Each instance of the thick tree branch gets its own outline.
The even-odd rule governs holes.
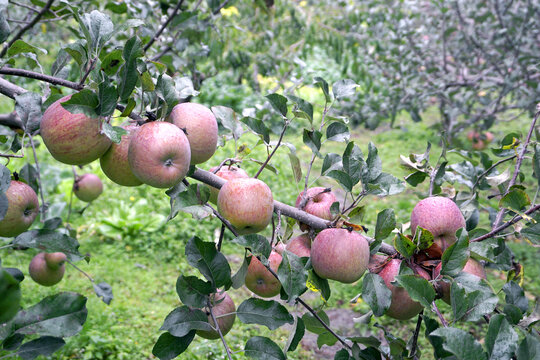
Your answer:
[[[0,93],[12,99],[14,99],[16,95],[19,95],[26,92],[26,90],[0,77]]]
[[[144,47],[144,51],[147,51],[159,37],[172,20],[178,13],[182,4],[183,4],[183,0],[180,0],[177,5],[174,9],[172,13],[158,30],[156,33]]]
[[[16,112],[10,112],[12,113],[4,114],[0,114],[0,124],[14,128],[22,128],[23,124]]]

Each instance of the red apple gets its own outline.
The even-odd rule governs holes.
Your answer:
[[[82,165],[87,164],[101,157],[108,149],[112,143],[110,139],[101,132],[101,120],[90,118],[83,114],[73,114],[63,108],[61,103],[69,100],[72,96],[66,96],[56,101],[44,112],[41,123],[40,132],[42,138],[48,150],[55,159],[63,163],[74,165]]]
[[[97,175],[91,173],[87,173],[77,177],[74,183],[73,187],[74,193],[81,201],[88,202],[92,202],[100,196],[103,191],[103,185],[100,179]]]
[[[235,166],[223,166],[214,174],[228,181],[229,180],[237,178],[249,178],[249,175],[242,169]],[[219,191],[220,190],[213,187],[209,187],[210,191],[210,197],[209,201],[215,204],[217,203],[217,199]],[[217,167],[214,167],[209,170],[213,173]]]
[[[37,196],[34,190],[28,185],[22,182],[12,180],[5,194],[8,200],[8,208],[4,217],[0,222],[0,237],[13,237],[22,233],[28,229],[34,221],[39,211],[39,204]]]
[[[271,190],[265,183],[257,179],[251,178],[246,179],[242,178],[237,178],[228,181],[223,185],[218,194],[218,210],[237,230],[241,234],[256,233],[265,229],[272,219],[273,207],[273,198]]]
[[[457,205],[450,199],[443,197],[430,197],[420,201],[413,210],[411,216],[411,230],[414,236],[417,226],[428,230],[433,234],[435,242],[440,246],[443,251],[456,241],[456,231],[461,228],[464,228],[466,224],[463,216]]]
[[[366,270],[369,262],[370,249],[367,240],[359,233],[343,229],[332,228],[323,230],[316,236],[311,246],[311,259],[313,268],[316,274],[323,278],[335,280],[344,283],[351,283],[357,281],[363,274]]]
[[[128,151],[132,136],[138,127],[136,126],[127,126],[123,128],[129,133],[122,136],[120,144],[113,143],[106,153],[100,158],[100,164],[103,171],[108,178],[119,185],[126,186],[140,186],[142,183],[133,173],[129,165],[128,156]]]
[[[285,249],[295,254],[300,257],[310,257],[311,251],[311,240],[307,233],[298,236],[290,240]]]
[[[391,291],[391,304],[385,314],[390,317],[400,320],[406,320],[411,318],[418,314],[423,308],[421,304],[411,299],[408,293],[404,288],[392,285],[392,283],[395,279],[395,276],[399,274],[400,264],[401,266],[401,260],[397,259],[391,259],[379,273],[386,285]]]
[[[212,303],[212,312],[216,318],[220,330],[224,336],[230,331],[233,326],[236,316],[236,308],[234,302],[226,292],[209,295]],[[206,339],[214,340],[220,338],[219,333],[215,330],[197,330],[197,335]],[[211,315],[207,309],[205,309],[208,314],[208,321],[211,326],[216,326]]]
[[[474,275],[483,279],[487,279],[487,275],[485,270],[481,263],[471,258],[467,262],[462,270],[464,272]],[[451,283],[440,280],[439,284],[442,290],[442,298],[447,304],[451,304],[450,292],[451,288]],[[439,263],[435,268],[433,274],[433,278],[435,279],[439,277],[442,267],[442,263]]]
[[[332,220],[332,215],[330,211],[330,208],[333,203],[336,202],[336,198],[334,194],[330,191],[326,192],[324,187],[314,187],[308,189],[307,192],[308,201],[305,204],[303,210],[308,213],[321,218],[328,220]],[[297,198],[295,206],[298,207],[301,205],[302,199],[304,195],[304,191],[303,190]]]
[[[44,286],[53,286],[62,280],[65,270],[65,263],[67,259],[66,255],[62,252],[50,253],[46,253],[42,252],[37,254],[30,263],[29,270],[30,277],[37,283]]]
[[[267,268],[255,257],[251,255],[251,259],[245,280],[246,287],[254,293],[259,296],[267,298],[280,294],[281,284]],[[282,260],[282,256],[279,253],[272,251],[268,259],[270,268],[277,273],[280,264]]]
[[[188,102],[176,105],[172,110],[169,116],[168,120],[181,129],[185,131],[191,148],[191,164],[193,165],[202,163],[210,159],[216,150],[218,138],[218,127],[216,119],[212,111],[203,105]]]
[[[179,183],[185,177],[189,170],[190,162],[190,151],[189,142],[183,131],[171,123],[159,121],[144,123],[132,136],[128,150],[128,159],[129,165],[133,173],[140,181],[151,186],[159,188],[169,188]]]

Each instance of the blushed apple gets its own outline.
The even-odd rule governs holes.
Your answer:
[[[280,294],[281,284],[277,278],[255,257],[251,255],[251,259],[245,280],[245,284],[247,288],[257,295],[266,298],[275,296]],[[282,256],[275,251],[272,251],[268,259],[270,268],[277,273],[280,264],[282,260]]]
[[[12,180],[5,194],[8,200],[8,208],[4,217],[0,222],[0,237],[13,237],[22,233],[28,229],[37,217],[39,210],[39,204],[37,195],[31,187],[23,182]]]
[[[238,167],[234,166],[223,166],[214,174],[228,181],[232,179],[241,178],[249,178],[249,175],[242,169]],[[219,189],[210,186],[210,196],[209,201],[215,204],[217,203],[217,199],[219,191]],[[209,170],[213,173],[217,167],[214,167]]]
[[[138,128],[138,126],[132,126],[123,127],[128,133],[122,136],[120,144],[113,143],[106,153],[100,158],[100,162],[101,168],[106,176],[112,181],[123,186],[140,186],[142,183],[133,173],[129,165],[128,156],[129,144],[134,133]]]
[[[308,234],[305,233],[294,238],[289,241],[285,249],[291,252],[300,257],[310,257],[311,251],[311,240]]]
[[[30,261],[29,270],[30,277],[37,283],[44,286],[52,286],[60,282],[64,276],[65,268],[65,263],[67,259],[66,255],[62,252],[48,253],[40,252]]]
[[[74,183],[73,187],[74,193],[79,200],[86,202],[92,202],[100,196],[103,191],[103,186],[102,182],[98,176],[92,173],[88,173],[77,177]]]
[[[388,262],[378,274],[380,275],[391,292],[391,305],[384,314],[398,320],[406,320],[411,318],[418,314],[423,308],[421,304],[411,299],[411,298],[405,289],[401,287],[395,286],[392,283],[399,272],[401,260],[397,259],[393,259]]]

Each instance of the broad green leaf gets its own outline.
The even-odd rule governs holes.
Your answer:
[[[370,194],[377,195],[381,197],[394,195],[400,193],[406,189],[402,181],[390,174],[382,173],[379,177],[368,184],[367,188]]]
[[[489,327],[486,335],[485,342],[490,360],[510,360],[517,349],[518,345],[518,335],[502,314],[496,314],[490,318]]]
[[[65,345],[65,341],[61,338],[48,336],[44,336],[39,338],[29,341],[23,344],[17,351],[17,355],[21,357],[24,360],[32,360],[39,356],[47,356],[51,355]]]
[[[305,326],[303,321],[302,318],[295,316],[295,324],[293,325],[294,331],[291,331],[287,344],[285,347],[285,351],[287,352],[291,351],[295,351],[298,345],[304,336],[305,332]]]
[[[176,287],[177,293],[182,303],[188,306],[196,308],[202,308],[206,306],[208,299],[208,297],[215,289],[210,282],[206,282],[194,276],[190,276],[180,275],[177,280]]]
[[[255,298],[250,298],[241,303],[236,312],[239,319],[246,324],[258,324],[266,326],[271,330],[274,330],[286,324],[290,324],[294,323],[294,319],[284,306],[273,300],[266,300]]]
[[[268,338],[260,336],[256,336],[249,339],[246,344],[244,350],[244,355],[249,358],[260,360],[285,360],[286,356],[278,345]]]
[[[268,144],[270,143],[270,131],[263,122],[259,119],[254,118],[250,117],[244,117],[241,121],[248,126],[249,130],[250,129],[257,134],[261,136],[265,143]]]
[[[395,277],[395,278],[400,285],[404,288],[412,299],[421,303],[425,308],[430,308],[431,304],[435,300],[436,293],[432,285],[425,279],[416,275],[399,275]]]
[[[301,118],[305,118],[310,121],[311,124],[313,120],[313,105],[305,100],[295,96],[291,95],[287,95],[287,98],[292,101],[295,105],[293,112],[294,115]]]
[[[382,316],[390,306],[391,302],[391,292],[386,285],[383,279],[378,274],[372,273],[367,273],[364,277],[362,283],[362,298],[371,308],[375,316]]]
[[[55,252],[62,252],[66,254],[71,261],[76,261],[80,260],[84,257],[79,253],[78,249],[80,245],[77,240],[67,235],[55,230],[50,230],[44,229],[42,230],[32,230],[22,233],[14,239],[13,244],[17,246],[28,247],[40,250],[40,251]]]
[[[82,22],[84,22],[90,36],[89,40],[91,45],[92,51],[98,54],[105,44],[111,37],[113,35],[114,27],[112,22],[109,16],[94,9],[90,14],[84,14],[81,18]]]
[[[287,114],[287,98],[281,95],[274,93],[272,94],[266,95],[266,97],[270,103],[281,115],[285,117]]]
[[[160,330],[168,331],[172,335],[178,337],[183,337],[193,330],[198,330],[211,331],[212,328],[208,321],[208,316],[203,311],[196,309],[191,309],[187,306],[182,306],[175,309],[167,315]]]
[[[74,94],[73,94],[69,100],[61,103],[62,107],[73,114],[77,114],[82,113],[89,117],[93,118],[97,118],[99,117],[96,110],[99,104],[99,99],[97,95],[92,91],[88,89],[84,89],[79,92]]]
[[[345,172],[341,170],[333,170],[329,172],[328,171],[327,176],[332,178],[336,180],[343,189],[347,192],[352,192],[354,185],[353,181],[349,175]]]
[[[457,241],[445,250],[442,256],[442,267],[441,274],[444,275],[454,276],[458,275],[465,265],[469,257],[468,251],[469,243],[468,237],[458,237]]]
[[[350,137],[349,128],[345,125],[343,123],[337,122],[332,122],[328,127],[326,131],[326,136],[329,141],[345,142],[349,142],[348,141]]]
[[[478,360],[487,360],[487,356],[482,347],[474,338],[472,335],[460,329],[448,327],[446,328],[440,328],[432,332],[429,336],[435,336],[443,339],[443,348],[455,356],[457,360],[469,360],[473,359]]]
[[[540,244],[540,222],[536,222],[538,223],[532,223],[525,227],[520,231],[521,235],[525,237],[535,244]]]
[[[226,129],[230,131],[235,139],[238,139],[242,135],[243,131],[241,124],[237,118],[237,114],[231,108],[223,106],[213,106],[211,109],[219,123]]]
[[[528,311],[529,307],[529,302],[527,298],[523,289],[514,281],[510,281],[504,285],[502,289],[506,295],[505,298],[506,303],[514,305],[524,314]]]
[[[514,188],[500,200],[499,205],[500,208],[508,208],[516,211],[520,211],[531,203],[529,197],[526,192],[518,188]]]
[[[366,165],[366,162],[364,161],[363,154],[361,150],[357,145],[350,141],[347,146],[343,153],[343,169],[350,177],[352,181],[355,185],[359,182],[362,177],[362,173],[363,169]]]
[[[311,313],[306,312],[302,317],[304,323],[307,330],[315,334],[322,334],[328,330],[322,325],[320,321],[315,318]],[[322,310],[316,311],[316,313],[326,325],[330,326],[330,321],[327,314]]]
[[[378,177],[382,174],[382,163],[380,158],[378,155],[378,151],[374,144],[371,141],[368,146],[368,157],[366,161],[366,167],[362,171],[362,179],[365,184],[372,183],[376,181]]]
[[[21,179],[28,185],[37,193],[35,194],[39,194],[39,182],[38,177],[39,175],[36,169],[32,164],[28,163],[26,163],[20,171],[19,176],[20,180]]]
[[[244,259],[242,265],[238,271],[232,276],[232,286],[234,289],[238,289],[244,285],[245,283],[245,277],[246,277],[250,261],[253,258],[244,255]]]
[[[525,337],[521,343],[517,352],[517,360],[525,360],[536,359],[540,357],[540,336],[528,333],[525,336]]]
[[[0,324],[6,323],[14,317],[19,309],[20,305],[21,295],[20,282],[4,269],[0,267]]]
[[[405,177],[405,181],[412,186],[415,187],[424,181],[428,176],[429,175],[422,171],[417,171],[413,173],[412,173]]]
[[[171,197],[171,211],[167,219],[167,222],[177,215],[179,211],[185,212],[191,214],[194,219],[200,220],[212,214],[212,209],[205,205],[210,197],[210,191],[207,186],[202,186],[199,184],[191,184],[185,190],[178,193],[175,197]]]
[[[155,91],[158,97],[162,100],[163,104],[162,106],[164,110],[161,112],[160,116],[164,118],[168,116],[171,112],[174,107],[179,103],[181,99],[179,94],[176,89],[174,81],[169,75],[165,74],[161,74],[158,78]]]
[[[322,298],[326,301],[328,301],[331,295],[331,291],[329,283],[327,279],[322,278],[316,274],[312,269],[309,273],[308,278],[307,285],[310,290],[317,291],[321,294]]]
[[[22,40],[18,39],[10,46],[7,52],[7,56],[10,57],[25,53],[32,53],[40,56],[47,53],[46,49],[39,48],[29,44]]]
[[[122,136],[128,133],[124,128],[117,126],[113,126],[109,123],[105,121],[102,125],[102,130],[105,135],[112,141],[118,145],[121,141]]]
[[[9,169],[5,166],[2,164],[0,164],[0,191],[1,193],[5,193],[9,187],[11,182],[11,173]]]
[[[41,109],[42,101],[40,95],[32,92],[27,92],[15,96],[15,110],[19,116],[23,124],[25,132],[29,134],[33,134],[37,130],[39,129],[42,115]]]
[[[111,82],[109,78],[105,78],[104,81],[99,84],[98,89],[98,96],[99,104],[95,110],[97,115],[104,117],[109,116],[113,114],[116,108],[118,96],[117,91],[115,87]],[[114,141],[119,144],[119,139],[118,142]]]
[[[289,300],[295,299],[307,290],[306,284],[307,278],[307,271],[305,267],[306,258],[301,258],[291,252],[285,251],[282,255],[282,260],[278,268],[277,274],[282,286],[282,290],[287,294]]]
[[[102,61],[101,68],[107,76],[113,76],[117,73],[119,68],[124,62],[122,55],[122,50],[116,49],[111,51],[104,57]]]
[[[303,140],[304,144],[310,148],[315,154],[320,155],[319,151],[321,146],[322,133],[320,132],[321,131],[304,129],[303,132]]]
[[[251,252],[256,255],[261,255],[267,258],[270,256],[271,248],[270,244],[267,238],[261,235],[257,234],[249,234],[247,235],[243,235],[236,238],[232,240],[232,242],[240,245],[250,249]]]
[[[120,72],[120,79],[118,87],[118,91],[120,99],[123,102],[127,101],[136,85],[139,78],[139,74],[137,68],[137,59],[143,55],[142,42],[135,36],[126,41],[123,51],[123,57],[125,61]]]
[[[320,87],[324,94],[326,103],[330,103],[332,100],[332,98],[330,94],[329,87],[327,81],[320,77],[316,77],[314,78],[315,82],[315,85],[317,85]]]
[[[175,358],[179,355],[183,353],[189,346],[195,336],[196,332],[197,331],[193,330],[186,335],[182,337],[176,337],[167,332],[162,334],[154,346],[152,350],[152,354],[161,360],[171,360]]]
[[[415,235],[412,241],[413,241],[419,250],[423,250],[427,249],[432,246],[434,239],[434,237],[430,231],[418,226],[415,231]]]
[[[394,246],[397,251],[403,256],[406,258],[410,258],[414,253],[416,249],[416,245],[407,237],[400,232],[394,239]]]
[[[393,209],[385,209],[377,214],[377,218],[375,232],[375,240],[382,240],[388,237],[396,227],[396,223],[395,214]]]
[[[329,332],[327,332],[320,334],[317,338],[317,345],[319,349],[324,345],[331,346],[335,344],[338,340],[333,334]]]
[[[331,153],[327,153],[324,158],[321,170],[321,175],[325,175],[329,172],[333,170],[341,170],[342,168],[342,160],[340,155],[339,154]]]
[[[295,155],[293,153],[289,153],[288,155],[290,160],[291,166],[291,167],[296,184],[297,183],[302,179],[302,170],[299,158]]]
[[[185,252],[188,263],[199,270],[206,279],[212,283],[214,287],[218,288],[222,286],[228,287],[231,282],[231,270],[227,260],[221,252],[218,252],[213,242],[204,242],[197,237],[192,237],[186,245]]]
[[[455,320],[475,321],[482,319],[483,315],[492,313],[498,302],[498,297],[494,294],[489,286],[483,279],[468,273],[461,272],[454,280],[451,286],[450,296]]]

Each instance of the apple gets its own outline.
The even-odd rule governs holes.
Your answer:
[[[487,144],[491,143],[494,139],[494,135],[493,133],[488,131],[488,132],[485,133],[485,138]]]
[[[112,143],[110,139],[101,132],[101,120],[88,117],[83,114],[73,114],[62,107],[61,103],[69,100],[72,95],[68,95],[51,104],[43,114],[40,127],[40,133],[44,143],[51,155],[58,161],[66,164],[75,165],[82,165],[87,164],[101,157],[108,149]]]
[[[140,186],[142,183],[133,173],[129,165],[128,156],[128,151],[132,136],[139,126],[125,126],[124,129],[129,132],[122,136],[120,144],[113,143],[106,153],[100,158],[100,164],[103,171],[108,178],[117,184],[124,186]]]
[[[28,229],[34,221],[39,211],[39,204],[37,196],[34,190],[28,185],[19,181],[12,180],[5,194],[8,201],[8,208],[4,217],[0,222],[0,237],[13,237],[22,233]]]
[[[48,253],[40,252],[30,261],[29,270],[30,277],[37,283],[44,286],[53,286],[62,280],[65,270],[65,263],[67,259],[66,255],[62,252]]]
[[[310,257],[311,251],[311,240],[308,234],[306,233],[294,238],[290,240],[285,249],[291,252],[300,257]]]
[[[200,104],[187,102],[176,105],[172,110],[169,116],[168,120],[181,129],[185,131],[191,150],[191,165],[203,163],[212,157],[216,150],[218,138],[218,125],[215,117],[211,110],[205,106]]]
[[[345,229],[332,228],[323,230],[316,236],[311,246],[311,260],[313,268],[316,274],[323,278],[335,280],[344,283],[351,283],[357,281],[366,270],[369,262],[370,251],[368,242],[362,235],[356,232]]]
[[[278,242],[278,243],[274,245],[273,250],[279,254],[282,255],[285,250],[286,250],[286,246],[281,242]]]
[[[228,181],[229,180],[237,178],[249,178],[249,175],[242,169],[238,167],[234,166],[223,166],[214,174]],[[220,190],[213,187],[209,187],[210,191],[210,196],[209,201],[215,204],[217,203],[217,199],[219,191]],[[214,167],[209,170],[213,173],[218,167]]]
[[[73,187],[74,193],[79,200],[86,202],[92,202],[100,196],[103,191],[103,185],[100,179],[97,175],[91,173],[87,173],[77,177],[74,183]]]
[[[378,274],[382,277],[386,285],[391,291],[391,304],[385,314],[388,316],[398,320],[406,320],[411,318],[418,314],[423,308],[421,304],[411,299],[411,298],[405,289],[401,287],[395,286],[391,283],[395,280],[395,276],[399,274],[400,264],[401,266],[401,260],[397,259],[392,259],[386,264]]]
[[[466,262],[466,263],[462,271],[476,276],[485,280],[487,277],[486,271],[480,262],[471,258]],[[440,280],[439,282],[442,292],[442,298],[447,304],[451,304],[450,291],[451,287],[451,283]],[[433,278],[436,279],[440,276],[440,274],[442,267],[442,262],[435,267],[433,274]]]
[[[332,220],[332,215],[330,209],[332,204],[337,201],[335,195],[330,191],[324,191],[327,189],[323,187],[315,187],[307,189],[307,194],[308,200],[303,203],[305,204],[303,208],[301,208],[302,203],[302,199],[304,195],[304,190],[298,196],[295,205],[298,208],[300,208],[306,212],[315,216],[328,220]],[[309,230],[309,226],[303,223],[300,223],[300,228],[303,232]]]
[[[255,257],[251,256],[250,264],[249,264],[245,280],[246,287],[254,293],[259,296],[267,298],[280,294],[281,284],[277,278]],[[268,259],[270,268],[276,273],[283,257],[276,251],[272,251]]]
[[[417,226],[419,226],[429,231],[433,234],[435,243],[439,245],[443,251],[456,241],[456,231],[461,228],[464,228],[466,224],[463,216],[457,205],[450,199],[443,197],[430,197],[420,201],[414,208],[411,215],[411,231],[414,236]]]
[[[174,186],[184,179],[189,170],[191,153],[190,152],[189,142],[183,131],[171,123],[159,121],[144,123],[132,136],[128,150],[128,159],[129,165],[133,173],[140,181],[151,186],[159,188],[169,188]]]
[[[236,308],[234,302],[226,292],[222,292],[221,294],[214,294],[210,295],[210,300],[212,304],[212,312],[216,318],[220,331],[224,337],[232,328],[236,317]],[[220,338],[219,333],[215,330],[197,330],[197,335],[206,339],[214,340]],[[205,309],[208,315],[208,321],[211,326],[216,326],[208,309]],[[223,315],[227,316],[219,317]]]
[[[272,193],[270,189],[265,183],[260,180],[252,178],[236,178],[226,182],[219,191],[217,203],[219,213],[231,223],[237,230],[241,234],[245,234],[256,233],[265,229],[271,221],[274,206]]]

